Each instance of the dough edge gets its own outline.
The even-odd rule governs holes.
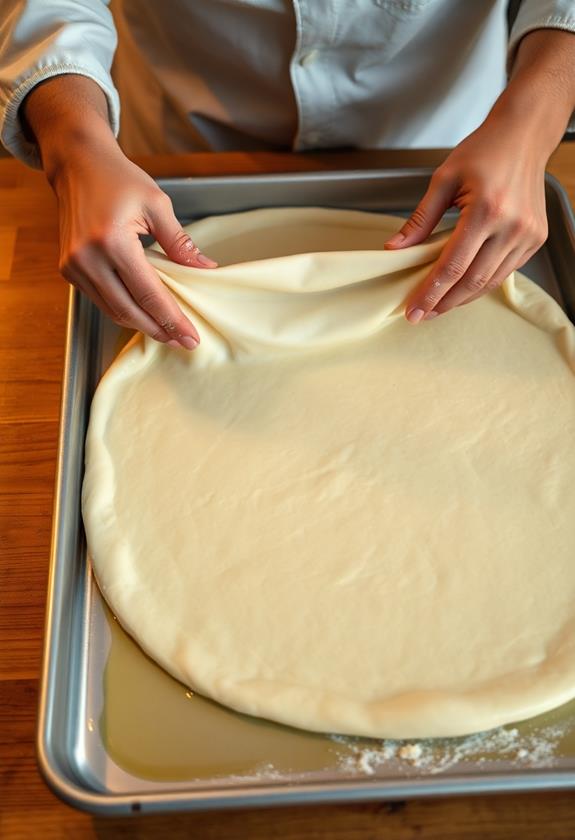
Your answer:
[[[498,685],[498,702],[494,704],[488,685],[468,692],[414,692],[367,703],[327,692],[256,679],[234,683],[214,674],[210,667],[187,657],[180,658],[173,649],[166,658],[157,652],[153,633],[132,625],[123,617],[130,614],[132,598],[138,599],[138,592],[131,592],[128,601],[96,561],[93,570],[105,598],[127,632],[134,637],[145,652],[175,678],[191,689],[237,711],[313,731],[383,738],[454,737],[485,730],[513,721],[521,721],[555,708],[575,697],[575,639],[562,647],[556,655]],[[114,556],[119,564],[126,549],[107,532],[103,536],[101,523],[113,517],[112,507],[100,488],[113,486],[114,467],[103,441],[109,408],[104,394],[119,381],[137,376],[153,361],[156,348],[151,340],[138,335],[121,352],[122,365],[115,364],[104,376],[93,403],[86,448],[91,470],[82,492],[82,508],[88,539],[98,529],[101,555]],[[498,292],[518,315],[552,335],[561,353],[575,373],[575,331],[558,304],[531,281],[516,272],[506,279]],[[525,702],[525,691],[528,686],[529,698]]]

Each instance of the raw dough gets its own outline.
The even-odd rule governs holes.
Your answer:
[[[186,685],[239,711],[314,730],[398,738],[460,735],[535,715],[575,697],[575,448],[574,329],[557,304],[531,281],[514,273],[498,291],[436,320],[411,327],[401,315],[407,292],[423,278],[445,242],[446,233],[402,252],[384,252],[380,246],[400,222],[374,214],[323,209],[274,209],[209,219],[189,226],[194,240],[223,266],[211,271],[173,265],[160,251],[149,251],[151,262],[198,326],[203,343],[194,353],[169,349],[138,335],[105,374],[94,399],[87,441],[83,512],[94,571],[105,596],[120,621],[150,656]]]

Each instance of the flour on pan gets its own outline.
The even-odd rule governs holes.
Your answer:
[[[518,729],[503,727],[487,732],[474,734],[464,738],[428,740],[409,742],[386,740],[375,746],[364,746],[363,741],[342,736],[330,736],[334,742],[350,751],[339,757],[339,769],[355,774],[374,775],[382,768],[404,771],[415,769],[429,775],[439,774],[465,762],[480,765],[504,760],[520,767],[538,768],[552,766],[557,762],[560,743],[572,727],[572,722],[564,722],[540,728],[528,733],[520,733]]]

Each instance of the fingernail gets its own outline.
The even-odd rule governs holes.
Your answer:
[[[424,310],[417,308],[413,308],[407,312],[407,318],[410,323],[415,324],[419,323],[423,318],[425,314]]]
[[[166,342],[165,343],[169,346],[174,348],[181,349],[181,344],[177,341],[172,339]]]
[[[384,248],[389,246],[394,247],[401,244],[406,238],[405,234],[398,232],[389,239],[384,243]]]
[[[218,263],[213,260],[200,253],[196,258],[196,263],[204,267],[213,268],[217,267]]]
[[[180,336],[179,341],[180,345],[184,346],[186,349],[191,350],[195,349],[199,345],[199,340],[191,336]]]
[[[424,320],[430,320],[438,316],[440,313],[436,311],[430,311],[424,316]]]

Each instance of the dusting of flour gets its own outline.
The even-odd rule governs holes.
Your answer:
[[[575,730],[574,718],[571,714],[567,719],[555,723],[503,727],[460,738],[430,739],[407,741],[389,739],[377,741],[338,735],[326,736],[334,747],[329,751],[334,754],[337,769],[342,773],[355,776],[412,775],[420,776],[440,774],[456,767],[460,773],[463,766],[492,770],[505,761],[506,769],[511,765],[518,770],[554,767],[564,752],[563,739]],[[273,763],[264,763],[255,768],[251,774],[226,777],[226,781],[285,782],[286,776],[293,776],[294,771],[276,767]],[[334,768],[332,764],[311,772],[325,772]],[[296,771],[297,778],[306,776]]]
[[[432,775],[442,773],[459,764],[467,762],[480,766],[503,760],[516,764],[518,768],[537,768],[553,766],[557,760],[557,748],[569,729],[568,723],[560,723],[539,728],[526,733],[514,728],[501,728],[460,738],[423,740],[413,742],[386,740],[367,746],[361,740],[337,735],[330,736],[332,741],[346,748],[346,754],[340,756],[338,761],[341,771],[357,774],[374,775],[378,769],[386,767],[391,770],[408,772],[415,769],[421,773]]]

